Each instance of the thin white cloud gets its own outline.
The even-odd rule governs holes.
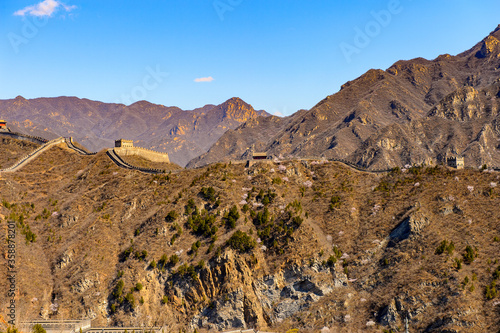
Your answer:
[[[282,117],[283,115],[283,113],[279,111],[276,111],[272,114],[279,117]]]
[[[16,16],[24,16],[28,15],[40,17],[47,16],[51,16],[61,6],[65,11],[69,12],[76,8],[76,6],[69,6],[59,1],[55,0],[46,0],[34,5],[28,6],[13,13]]]
[[[208,77],[197,78],[193,81],[196,82],[211,82],[215,80],[212,76],[210,76]]]

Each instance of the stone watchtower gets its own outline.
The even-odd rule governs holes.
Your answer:
[[[129,140],[119,139],[120,140],[115,140],[115,147],[118,148],[133,148],[133,140]]]
[[[457,169],[463,169],[464,167],[464,157],[462,156],[454,156],[452,157],[447,157],[447,165],[450,167]]]

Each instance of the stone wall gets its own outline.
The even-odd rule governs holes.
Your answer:
[[[24,332],[30,332],[35,324],[39,324],[45,329],[47,333],[79,333],[80,329],[84,332],[88,331],[91,327],[91,319],[85,319],[83,320],[37,320],[29,322],[22,322],[20,326]]]
[[[115,153],[121,157],[126,156],[139,156],[149,160],[153,162],[166,163],[170,163],[168,153],[162,153],[147,149],[138,147],[122,147],[118,148],[114,148]]]
[[[49,140],[40,137],[23,134],[15,132],[5,131],[0,131],[0,135],[9,137],[14,139],[27,140],[37,144],[43,144],[48,142]]]

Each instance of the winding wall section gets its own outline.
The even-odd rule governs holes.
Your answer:
[[[23,139],[42,144],[41,146],[29,154],[20,159],[13,165],[4,169],[0,169],[0,172],[14,172],[19,170],[43,152],[49,149],[53,146],[60,143],[66,143],[67,147],[82,155],[88,156],[98,154],[95,152],[89,152],[74,145],[71,137],[67,138],[62,137],[49,141],[39,137],[35,137],[14,132],[0,132],[0,135],[6,135],[18,139]],[[150,168],[144,168],[135,166],[128,163],[123,160],[114,149],[108,149],[106,155],[119,167],[151,174],[159,174],[166,173],[166,170]],[[342,159],[330,159],[330,161],[339,162],[358,171],[373,173],[383,173],[392,171],[392,169],[380,170],[370,170],[361,167],[349,161]],[[302,158],[301,160],[319,160],[316,158]],[[492,167],[493,170],[500,171],[500,167]]]
[[[32,152],[18,160],[15,164],[7,168],[3,169],[0,170],[0,172],[12,172],[20,170],[20,169],[26,165],[43,152],[49,149],[53,146],[60,143],[64,143],[65,139],[61,137],[47,142]]]

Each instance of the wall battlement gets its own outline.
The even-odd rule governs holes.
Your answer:
[[[154,162],[166,163],[170,163],[168,153],[163,153],[144,148],[138,147],[115,147],[114,150],[117,155],[122,156],[139,156]]]

